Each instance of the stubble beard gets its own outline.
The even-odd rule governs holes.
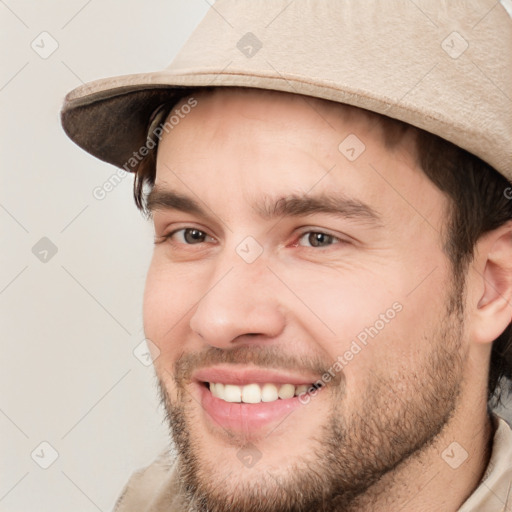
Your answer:
[[[172,438],[178,455],[178,469],[189,511],[198,512],[302,512],[314,510],[320,512],[351,512],[368,509],[368,503],[378,500],[378,496],[372,496],[372,488],[382,477],[421,454],[430,446],[452,417],[457,406],[462,384],[465,355],[462,350],[463,316],[460,295],[449,296],[446,315],[429,335],[418,336],[417,343],[427,343],[431,348],[424,356],[415,373],[405,367],[399,375],[380,375],[376,372],[372,374],[360,402],[360,411],[348,411],[344,409],[343,378],[337,383],[339,389],[331,389],[329,410],[317,436],[309,441],[311,448],[306,455],[297,458],[295,463],[278,471],[254,468],[246,469],[240,464],[229,474],[218,474],[218,466],[201,453],[200,444],[202,433],[196,430],[188,405],[198,407],[187,394],[179,360],[176,366],[174,376],[179,398],[173,404],[161,379],[158,379],[162,403],[165,408]],[[234,358],[239,363],[247,362],[242,349]],[[237,479],[241,471],[251,471],[250,478]]]

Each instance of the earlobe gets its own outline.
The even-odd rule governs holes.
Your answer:
[[[478,262],[474,261],[482,271],[477,270],[483,291],[480,295],[474,314],[474,339],[481,343],[489,343],[498,337],[512,321],[512,222],[507,224],[485,235],[477,244]]]

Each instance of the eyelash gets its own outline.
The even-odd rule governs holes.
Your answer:
[[[304,232],[298,237],[297,242],[293,246],[299,246],[302,239],[306,236],[311,236],[312,234],[317,235],[321,235],[327,237],[331,239],[332,243],[330,243],[326,246],[318,247],[311,245],[305,247],[312,248],[326,248],[336,244],[337,243],[344,243],[345,241],[336,236],[331,234],[324,231],[316,230],[309,230]]]
[[[155,243],[161,243],[169,240],[172,242],[174,241],[172,239],[177,233],[183,232],[183,236],[188,231],[196,231],[200,233],[206,237],[212,238],[214,237],[209,236],[206,232],[201,229],[190,227],[184,227],[171,231],[170,233],[163,235],[157,239],[155,239]],[[182,245],[198,245],[200,244],[189,244],[185,242],[175,242],[173,243],[178,243]],[[204,243],[203,241],[199,243]]]
[[[303,247],[323,249],[339,243],[348,243],[348,242],[327,232],[319,230],[310,229],[301,233],[290,246],[295,247],[301,246]],[[214,239],[201,229],[189,227],[185,227],[174,230],[168,234],[162,236],[159,240],[155,240],[155,243],[161,243],[167,240],[171,240],[176,235],[181,232],[185,235],[187,231],[196,231],[206,238]],[[314,234],[315,235],[321,235],[330,238],[331,242],[326,246],[301,245],[300,242],[305,236]],[[184,242],[173,242],[182,245],[199,245],[205,243],[205,239],[196,244]]]

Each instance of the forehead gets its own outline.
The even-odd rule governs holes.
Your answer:
[[[391,145],[387,136],[394,127],[378,115],[353,107],[321,99],[274,91],[237,88],[217,88],[192,95],[195,105],[192,109],[183,109],[180,116],[175,115],[192,99],[188,96],[178,103],[171,114],[180,120],[161,140],[157,156],[156,184],[160,187],[175,190],[182,194],[199,196],[202,201],[212,205],[227,196],[232,203],[238,197],[247,204],[258,202],[258,196],[270,195],[275,198],[292,194],[327,193],[338,191],[377,206],[381,204],[388,208],[396,206],[397,200],[414,205],[428,199],[420,190],[434,187],[417,166],[414,136],[406,132]]]
[[[386,153],[391,153],[402,160],[407,159],[413,168],[416,163],[416,144],[412,127],[366,110],[318,98],[276,91],[236,87],[219,87],[200,91],[184,98],[176,105],[167,118],[172,129],[164,133],[158,149],[159,155],[166,152],[166,157],[186,158],[193,159],[199,156],[198,152],[208,146],[211,154],[213,150],[232,149],[236,145],[240,152],[248,145],[251,153],[259,143],[261,149],[273,143],[295,146],[298,152],[302,151],[331,162],[337,159],[340,152],[345,155],[347,162],[353,162],[368,146]],[[195,108],[188,107],[192,101]]]
[[[275,131],[287,129],[292,121],[296,123],[293,127],[296,133],[307,133],[319,129],[335,131],[343,131],[347,125],[367,131],[373,137],[384,143],[388,149],[398,149],[415,154],[414,138],[406,136],[408,131],[412,133],[414,128],[401,122],[361,108],[324,99],[278,91],[243,87],[217,87],[197,91],[192,95],[184,97],[175,107],[169,116],[181,111],[183,106],[193,100],[196,104],[192,114],[186,116],[197,122],[216,122],[220,124],[224,121],[232,121],[235,116],[251,121],[274,126]],[[181,126],[191,124],[180,122]],[[183,130],[174,130],[175,133]],[[180,118],[185,118],[181,113]],[[174,120],[178,119],[174,114]]]

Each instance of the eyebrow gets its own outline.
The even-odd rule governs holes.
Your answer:
[[[314,196],[305,195],[301,196],[293,194],[276,198],[266,197],[262,203],[253,207],[262,218],[270,220],[283,216],[296,217],[305,216],[317,213],[329,214],[379,225],[382,217],[369,205],[359,200],[347,197],[341,194],[336,196],[323,194]],[[152,213],[158,210],[176,210],[205,217],[209,217],[207,211],[194,199],[171,190],[163,189],[155,185],[147,197],[147,209]]]
[[[158,185],[155,185],[148,195],[146,201],[147,210],[152,213],[158,210],[176,210],[199,215],[206,216],[204,209],[192,198],[179,194],[173,191],[160,188]]]
[[[369,205],[359,200],[347,197],[344,195],[329,195],[323,194],[314,196],[305,195],[301,196],[297,195],[292,195],[281,197],[276,200],[269,198],[264,202],[264,205],[256,208],[260,215],[265,218],[270,219],[283,216],[306,216],[312,214],[319,213],[330,214],[352,219],[368,221],[379,225],[381,219],[380,215]]]

